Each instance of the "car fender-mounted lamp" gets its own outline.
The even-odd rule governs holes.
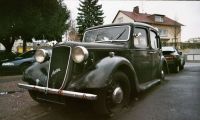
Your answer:
[[[89,52],[88,51],[85,47],[81,46],[77,46],[73,48],[72,51],[72,58],[75,63],[80,63],[87,59],[89,56]]]
[[[42,63],[47,60],[49,59],[49,55],[47,51],[43,49],[38,49],[35,54],[35,58],[38,63]]]
[[[115,53],[113,52],[109,52],[109,56],[112,57],[116,56],[115,55]]]

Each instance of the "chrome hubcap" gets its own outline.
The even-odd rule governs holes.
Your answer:
[[[123,98],[123,92],[121,88],[121,86],[120,88],[119,86],[115,88],[113,92],[112,97],[113,102],[118,104],[122,102]]]
[[[161,78],[164,79],[164,71],[162,69],[161,74]]]
[[[177,66],[177,71],[179,71],[179,66]]]

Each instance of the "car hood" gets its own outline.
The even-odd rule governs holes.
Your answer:
[[[83,46],[88,49],[123,49],[128,48],[128,45],[126,44],[116,44],[116,42],[114,43],[108,43],[110,44],[106,43],[93,43],[79,42],[75,42],[67,41],[69,42],[62,43],[57,46],[61,45],[62,47],[62,45],[74,47],[77,46]]]
[[[32,57],[28,58],[16,57],[17,58],[10,59],[6,59],[1,61],[1,63],[10,62],[14,62],[25,61],[31,59],[35,59]]]

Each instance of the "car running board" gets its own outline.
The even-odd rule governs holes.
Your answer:
[[[155,79],[155,80],[144,83],[139,85],[140,92],[141,91],[143,91],[158,83],[160,82],[160,79]]]

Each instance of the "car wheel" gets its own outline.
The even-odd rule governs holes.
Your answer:
[[[130,98],[131,89],[129,80],[127,76],[122,72],[116,72],[112,75],[111,82],[106,89],[103,90],[105,91],[99,91],[97,92],[98,98],[96,102],[95,101],[94,109],[97,113],[107,115],[112,115],[120,111],[128,105]]]
[[[174,72],[177,73],[180,71],[180,66],[178,65],[177,64],[174,68]]]
[[[163,65],[161,72],[160,70],[160,83],[162,83],[165,79],[166,69]]]
[[[181,65],[180,68],[180,70],[183,70],[184,69],[184,65]]]

